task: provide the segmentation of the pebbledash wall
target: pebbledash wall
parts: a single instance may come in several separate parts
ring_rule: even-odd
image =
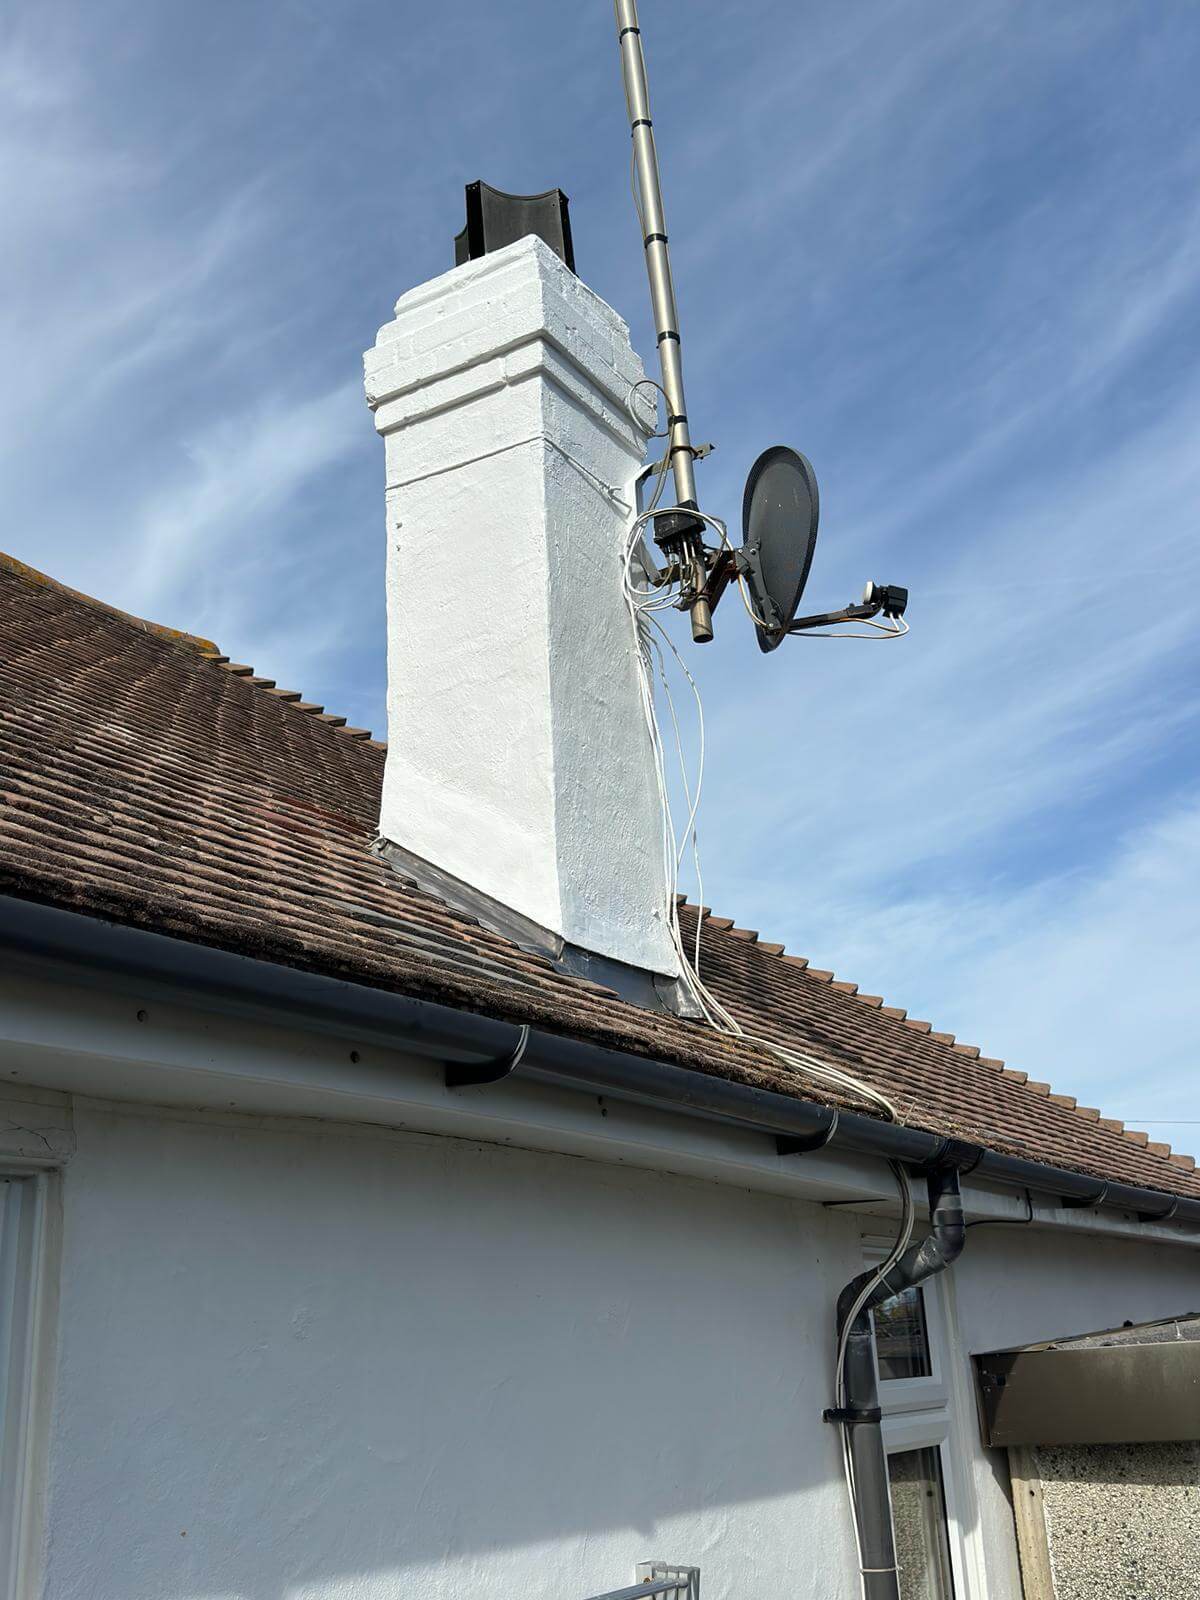
[[[655,1557],[701,1565],[706,1600],[777,1595],[851,1600],[857,1590],[836,1436],[820,1417],[829,1399],[832,1307],[839,1287],[862,1263],[862,1234],[886,1232],[885,1222],[770,1193],[595,1161],[417,1133],[75,1099],[74,1151],[63,1172],[57,1349],[48,1442],[44,1594],[54,1600],[450,1600],[583,1597],[633,1581],[634,1563]],[[962,1483],[955,1498],[969,1550],[964,1599],[1017,1600],[1020,1588],[1001,1460],[982,1453],[966,1387],[966,1351],[1178,1312],[1191,1295],[1196,1256],[1188,1250],[988,1226],[973,1231],[946,1298],[962,1338],[952,1360]]]

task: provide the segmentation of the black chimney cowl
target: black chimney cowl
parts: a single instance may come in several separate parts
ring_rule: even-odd
[[[455,265],[484,256],[530,234],[539,236],[574,273],[575,266],[568,210],[568,197],[558,188],[530,196],[509,194],[480,181],[466,184],[466,226],[455,238]]]

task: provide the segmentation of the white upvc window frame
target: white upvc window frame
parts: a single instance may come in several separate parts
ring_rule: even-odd
[[[888,1399],[886,1410],[889,1414],[945,1408],[950,1402],[948,1331],[944,1303],[937,1291],[942,1287],[937,1279],[930,1279],[918,1289],[922,1301],[927,1344],[931,1371],[929,1375],[902,1379],[880,1378],[876,1351],[876,1375],[882,1393],[886,1388]],[[874,1264],[883,1258],[880,1254]]]
[[[36,1162],[0,1157],[0,1182],[5,1187],[0,1215],[0,1600],[33,1600],[40,1592],[45,1454],[48,1434],[53,1362],[53,1328],[57,1302],[57,1267],[59,1243],[59,1171]]]
[[[920,1286],[931,1372],[928,1376],[878,1380],[884,1449],[887,1456],[929,1448],[938,1451],[954,1600],[987,1600],[969,1441],[964,1433],[955,1374],[958,1335],[952,1285],[947,1274],[933,1277]],[[893,1241],[867,1236],[862,1243],[868,1265],[878,1265],[886,1256]]]

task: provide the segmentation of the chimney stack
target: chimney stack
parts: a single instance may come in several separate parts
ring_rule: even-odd
[[[639,696],[636,631],[622,596],[622,549],[654,411],[645,390],[631,392],[644,373],[624,322],[536,236],[528,236],[406,293],[365,358],[367,394],[386,453],[388,653],[388,749],[380,820],[381,850],[400,871],[494,929],[647,1003],[675,1003],[679,968],[672,943],[655,763]]]

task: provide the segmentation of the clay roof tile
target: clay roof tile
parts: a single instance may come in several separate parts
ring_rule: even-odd
[[[692,1022],[639,1009],[603,986],[568,975],[407,883],[372,851],[386,748],[383,742],[224,655],[212,641],[133,618],[0,556],[0,763],[6,774],[0,805],[0,891],[201,943],[588,1039],[778,1092],[872,1109],[750,1045]],[[1194,1161],[1062,1095],[870,995],[680,896],[680,924],[690,940],[701,917],[703,979],[750,1033],[768,1034],[875,1087],[897,1101],[910,1125],[1149,1189],[1200,1195]]]

